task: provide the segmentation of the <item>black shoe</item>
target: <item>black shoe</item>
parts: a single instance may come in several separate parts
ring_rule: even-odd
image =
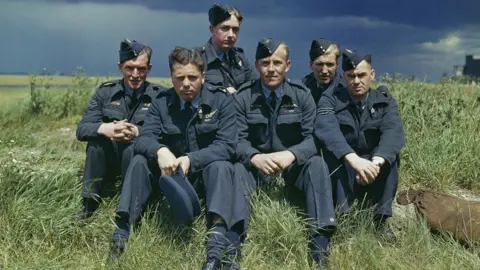
[[[128,236],[127,236],[120,234],[114,234],[113,237],[112,246],[110,250],[109,256],[107,260],[107,264],[109,264],[118,265],[119,259],[122,253],[124,253],[126,244],[128,240]]]
[[[377,234],[387,241],[394,242],[397,240],[396,234],[394,233],[392,229],[385,225],[378,227],[377,230]]]
[[[319,270],[322,269],[327,269],[328,267],[328,251],[316,251],[314,255],[313,255],[315,263],[315,269]]]
[[[221,265],[221,261],[219,259],[215,258],[210,258],[212,259],[208,259],[203,265],[201,269],[204,270],[219,270]]]
[[[396,235],[395,234],[392,229],[388,226],[386,222],[387,218],[383,216],[381,216],[375,218],[374,223],[376,232],[379,236],[388,241],[396,241],[397,239]]]
[[[90,198],[83,198],[82,200],[82,204],[81,208],[76,214],[76,218],[79,220],[84,220],[90,218],[93,214],[98,208],[99,206],[99,202],[94,199]]]
[[[226,257],[222,263],[223,268],[221,269],[230,270],[239,270],[241,269],[237,262],[240,260],[240,255],[236,253],[227,254],[224,256]]]

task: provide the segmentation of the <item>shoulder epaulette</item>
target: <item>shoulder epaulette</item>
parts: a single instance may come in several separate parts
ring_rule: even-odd
[[[288,79],[290,78],[286,79],[287,82],[292,85],[302,89],[303,90],[307,92],[309,91],[305,84],[299,79]]]
[[[244,82],[242,85],[241,84],[237,90],[237,94],[238,93],[246,89],[248,89],[254,84],[256,80],[254,79]]]
[[[233,47],[234,50],[240,52],[240,53],[244,53],[244,52],[243,48],[239,47]]]
[[[219,86],[208,84],[205,85],[206,89],[207,89],[212,92],[217,91],[223,92],[224,93],[228,93],[227,89],[223,86]]]
[[[166,91],[170,88],[168,88],[160,84],[155,83],[151,83],[153,89],[157,91],[159,90],[162,91]]]
[[[115,86],[118,82],[117,80],[113,80],[111,81],[107,81],[103,83],[99,86],[99,88],[106,87],[110,87]]]
[[[377,91],[381,94],[385,96],[385,97],[389,97],[390,95],[390,93],[387,86],[383,85],[381,85],[375,90]]]

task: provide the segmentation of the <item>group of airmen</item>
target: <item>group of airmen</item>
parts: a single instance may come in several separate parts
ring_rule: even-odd
[[[77,215],[82,219],[89,218],[99,206],[101,199],[112,194],[116,179],[121,176],[122,186],[115,218],[116,227],[113,233],[109,260],[116,262],[124,251],[133,227],[137,225],[147,205],[158,198],[166,198],[173,214],[180,222],[189,225],[201,211],[201,200],[205,203],[208,230],[205,259],[202,269],[240,269],[241,247],[245,240],[252,209],[252,196],[255,190],[281,176],[287,186],[301,191],[308,223],[310,254],[318,270],[327,267],[331,239],[337,226],[336,210],[344,218],[348,218],[355,201],[374,210],[374,230],[383,237],[394,240],[396,236],[385,221],[392,216],[392,204],[398,185],[399,154],[406,141],[396,102],[386,87],[372,88],[375,72],[372,66],[372,56],[353,49],[340,49],[339,45],[326,39],[313,40],[309,51],[311,72],[300,81],[285,77],[291,66],[289,46],[284,42],[269,38],[260,40],[256,49],[254,65],[250,64],[241,48],[235,47],[243,17],[238,9],[231,6],[214,4],[209,11],[211,37],[204,46],[192,48],[176,47],[169,54],[169,67],[173,87],[169,89],[146,80],[151,67],[152,48],[134,40],[123,40],[120,45],[118,67],[124,79],[105,82],[96,89],[77,128],[77,139],[87,142],[81,208]],[[341,66],[343,74],[336,70]]]

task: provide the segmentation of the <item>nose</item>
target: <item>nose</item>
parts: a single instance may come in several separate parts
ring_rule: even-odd
[[[229,38],[232,38],[234,35],[234,33],[232,29],[230,29],[227,34]]]
[[[182,85],[184,88],[188,88],[190,84],[189,80],[186,78],[185,78],[182,83]]]
[[[137,68],[134,68],[132,72],[132,76],[134,77],[138,77],[139,76],[139,72]]]
[[[273,64],[269,64],[267,70],[269,72],[273,72],[274,70]]]
[[[360,80],[358,76],[355,76],[355,78],[353,82],[356,84],[359,84],[360,82]]]

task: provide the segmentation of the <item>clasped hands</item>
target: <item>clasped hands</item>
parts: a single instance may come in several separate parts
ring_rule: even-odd
[[[295,155],[290,151],[287,150],[283,151],[265,154],[259,153],[254,155],[250,160],[251,164],[265,175],[268,176],[276,175],[284,170],[290,166],[296,159]]]

